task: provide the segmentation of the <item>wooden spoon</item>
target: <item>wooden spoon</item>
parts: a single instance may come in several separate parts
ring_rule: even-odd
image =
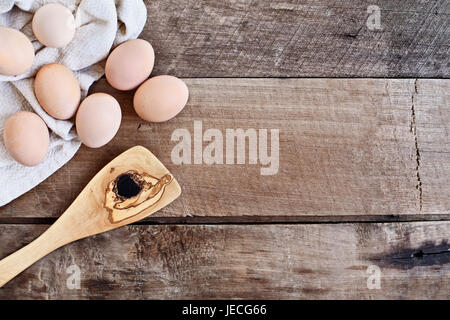
[[[160,161],[148,150],[140,146],[136,146],[119,155],[96,174],[66,211],[62,214],[58,220],[39,237],[26,246],[0,261],[0,288],[6,283],[40,259],[60,247],[77,240],[114,229],[140,220],[152,214],[174,201],[181,193],[181,189],[178,183]]]

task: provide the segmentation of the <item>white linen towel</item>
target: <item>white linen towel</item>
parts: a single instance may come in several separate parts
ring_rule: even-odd
[[[113,47],[126,40],[137,38],[141,32],[145,24],[147,16],[146,8],[142,0],[61,0],[57,1],[41,0],[0,0],[0,26],[10,27],[20,30],[32,41],[36,54],[31,70],[25,74],[13,77],[0,75],[0,184],[3,188],[0,193],[0,206],[4,205],[36,186],[61,167],[74,156],[81,144],[73,127],[73,121],[65,121],[53,119],[40,106],[34,94],[33,85],[35,75],[39,68],[48,63],[57,62],[63,64],[73,70],[80,84],[83,98],[85,97],[91,84],[104,74],[104,60]],[[19,164],[8,154],[3,142],[3,129],[8,117],[21,110],[35,111],[45,121],[50,129],[50,147],[46,158],[43,163],[31,168]],[[74,15],[77,29],[74,39],[64,48],[58,49],[45,47],[37,41],[32,31],[31,24],[33,13],[43,5],[51,2],[58,2],[70,9]]]

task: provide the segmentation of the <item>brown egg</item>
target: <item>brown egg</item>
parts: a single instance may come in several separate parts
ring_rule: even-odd
[[[143,119],[150,122],[164,122],[176,116],[185,106],[188,100],[189,92],[185,83],[181,80],[175,77],[167,75],[163,75],[154,77],[148,80],[141,85],[136,92],[134,98],[134,108],[137,114]]]
[[[33,32],[37,39],[43,44],[48,47],[57,48],[61,48],[67,45],[73,38],[76,30],[74,17],[69,9],[58,3],[49,3],[39,8],[34,15],[32,22],[32,26]]]
[[[81,92],[79,84],[75,76],[71,70],[63,65],[54,63],[43,66],[37,73],[34,84],[34,89],[37,99],[44,110],[54,118],[63,120],[68,119],[75,115],[77,109],[80,102]]]
[[[5,124],[3,136],[6,148],[11,156],[18,162],[26,166],[34,166],[39,164],[45,159],[49,146],[49,131],[44,121],[39,116],[34,113],[25,111],[21,111],[13,115]]]
[[[76,127],[79,138],[86,146],[93,148],[98,148],[108,143],[116,134],[120,126],[121,120],[121,109],[119,104],[115,98],[105,93],[94,93],[82,101],[76,116]]]
[[[5,27],[0,27],[0,74],[11,76],[19,75],[28,71],[32,65],[35,55],[33,46],[29,39],[21,32],[17,30]]]
[[[119,90],[133,90],[149,77],[153,68],[155,58],[154,51],[150,43],[141,39],[136,39],[124,42],[112,51],[107,60],[105,70],[106,79],[111,86]]]

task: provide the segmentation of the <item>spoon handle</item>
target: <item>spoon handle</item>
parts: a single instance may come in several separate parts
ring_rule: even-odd
[[[59,239],[55,238],[55,233],[51,231],[52,228],[49,229],[29,244],[0,261],[0,288],[16,276],[40,259],[53,251],[67,243],[64,239]]]

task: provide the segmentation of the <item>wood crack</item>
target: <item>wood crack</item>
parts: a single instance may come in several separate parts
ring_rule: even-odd
[[[414,258],[423,259],[423,258],[428,256],[435,255],[450,254],[450,248],[446,250],[437,251],[433,252],[425,252],[422,250],[420,250],[411,254],[411,257]]]
[[[450,263],[450,246],[446,238],[439,244],[433,243],[432,241],[428,241],[418,248],[403,248],[401,247],[396,251],[374,256],[369,259],[381,267],[389,267],[401,269],[411,269],[420,266],[429,266],[444,265]]]
[[[415,168],[417,180],[416,188],[418,191],[419,207],[419,211],[422,211],[423,203],[423,191],[421,178],[420,173],[420,166],[421,156],[419,148],[417,132],[416,119],[416,111],[415,109],[416,97],[418,93],[418,79],[415,79],[414,84],[414,89],[411,98],[411,116],[410,131],[413,135],[414,139],[416,160],[416,166]]]

